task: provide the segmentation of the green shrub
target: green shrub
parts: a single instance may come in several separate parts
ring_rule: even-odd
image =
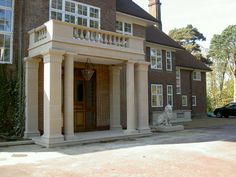
[[[7,135],[8,136],[22,136],[24,131],[24,106],[23,101],[20,101],[22,96],[19,91],[20,87],[20,81],[14,78],[8,78],[7,73],[6,65],[0,65],[0,133],[3,134],[3,133]]]

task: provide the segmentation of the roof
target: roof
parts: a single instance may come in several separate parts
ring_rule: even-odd
[[[170,37],[166,34],[157,28],[158,27],[153,26],[149,26],[151,27],[147,27],[146,32],[146,41],[149,42],[158,44],[166,46],[173,47],[178,49],[182,49],[184,48],[180,45]]]
[[[158,22],[158,20],[152,16],[147,12],[131,0],[117,0],[116,3],[116,10],[123,13],[131,15],[137,17],[145,19],[150,21],[157,22]]]
[[[177,50],[176,53],[176,66],[190,68],[202,70],[209,71],[211,71],[211,69],[202,62],[196,59],[192,54],[185,50]]]

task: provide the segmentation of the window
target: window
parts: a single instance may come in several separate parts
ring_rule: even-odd
[[[132,33],[133,29],[132,24],[124,22],[118,21],[116,21],[116,32],[127,35],[132,35]]]
[[[13,29],[13,10],[14,5],[12,0],[1,0],[0,3],[0,63],[7,64],[11,64],[12,62],[12,53]]]
[[[167,104],[171,105],[173,108],[173,86],[171,85],[167,85]]]
[[[184,95],[182,97],[182,106],[187,106],[188,104],[187,97],[188,96]]]
[[[179,69],[177,69],[176,72],[176,94],[181,94],[181,74]]]
[[[70,0],[51,0],[50,11],[50,19],[52,19],[66,22],[84,26],[87,27],[100,29],[100,8],[85,4]]]
[[[163,86],[158,84],[152,84],[151,87],[151,96],[152,94],[151,99],[152,107],[163,107]]]
[[[197,106],[197,100],[196,96],[192,96],[192,106]]]
[[[201,72],[199,71],[194,71],[193,74],[193,80],[200,81],[201,81]]]
[[[168,71],[172,71],[172,53],[169,51],[167,51],[166,54],[166,70]]]
[[[151,69],[155,69],[162,70],[162,51],[160,50],[155,49],[151,48],[150,52],[151,68]]]

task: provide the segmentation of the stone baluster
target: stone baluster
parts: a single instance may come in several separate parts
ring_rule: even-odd
[[[82,28],[80,31],[80,39],[83,40],[84,38],[84,30]]]
[[[90,40],[90,34],[89,30],[86,30],[86,34],[85,38],[86,40]]]

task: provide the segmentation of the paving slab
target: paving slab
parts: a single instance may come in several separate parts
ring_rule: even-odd
[[[156,133],[149,137],[141,138],[134,138],[106,143],[99,143],[84,145],[80,145],[47,149],[36,145],[29,145],[5,147],[0,148],[0,177],[59,177],[78,177],[82,176],[95,177],[105,176],[112,177],[158,177],[209,177],[236,177],[236,119],[229,119],[230,123],[227,122],[223,124],[217,125],[211,121],[212,124],[206,127],[194,128],[189,128],[186,130],[178,132],[160,133]]]

